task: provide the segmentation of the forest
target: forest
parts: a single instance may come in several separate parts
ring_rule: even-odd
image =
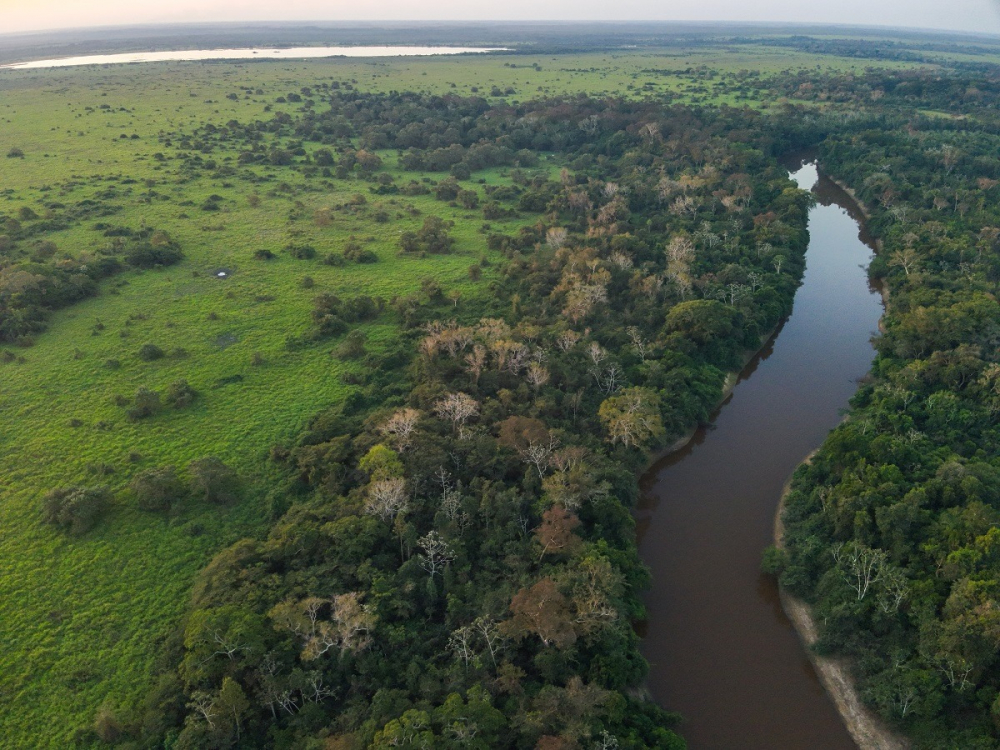
[[[340,335],[360,316],[391,316],[407,333],[409,356],[365,359],[363,387],[355,396],[317,416],[295,441],[271,447],[271,459],[288,471],[283,514],[265,539],[241,541],[219,554],[197,578],[188,612],[169,653],[175,661],[133,717],[105,717],[100,732],[124,731],[149,744],[174,735],[173,747],[248,746],[375,746],[571,747],[601,741],[624,747],[681,747],[671,716],[634,694],[646,670],[630,623],[643,614],[638,595],[649,583],[636,555],[631,507],[637,496],[636,475],[651,454],[707,415],[719,398],[725,376],[787,314],[802,265],[805,210],[810,200],[759,146],[762,125],[746,115],[577,98],[498,107],[476,99],[328,92],[328,109],[251,125],[231,123],[167,141],[209,152],[214,139],[240,139],[242,162],[273,157],[285,137],[326,144],[332,172],[360,169],[380,194],[432,189],[438,199],[474,206],[460,182],[486,167],[531,165],[543,150],[565,163],[557,179],[513,177],[512,187],[486,191],[483,215],[530,211],[538,219],[511,236],[484,228],[486,244],[504,253],[504,269],[484,310],[317,297],[314,336]],[[401,253],[449,253],[448,226],[434,217],[400,239]],[[374,156],[383,149],[399,149],[410,166],[451,177],[399,185]]]

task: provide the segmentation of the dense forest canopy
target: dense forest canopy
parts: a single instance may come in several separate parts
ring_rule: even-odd
[[[621,747],[681,747],[669,716],[634,694],[646,670],[630,623],[643,615],[639,597],[648,579],[637,558],[630,508],[637,497],[636,474],[651,453],[706,417],[719,398],[726,376],[788,312],[802,266],[809,199],[765,151],[766,129],[753,113],[704,111],[578,98],[499,107],[480,99],[325,92],[318,87],[301,117],[201,127],[194,133],[163,136],[166,142],[210,156],[213,142],[236,138],[246,144],[241,163],[314,148],[332,171],[361,170],[377,192],[415,191],[428,183],[399,184],[376,160],[380,151],[398,149],[411,168],[448,174],[427,185],[443,200],[462,200],[462,180],[487,167],[535,164],[541,151],[564,165],[554,177],[517,178],[512,187],[487,192],[484,211],[534,212],[538,220],[513,236],[486,230],[484,240],[508,258],[487,310],[464,312],[443,304],[415,307],[405,299],[370,308],[407,329],[410,354],[395,361],[367,358],[368,380],[357,396],[319,416],[294,444],[274,446],[271,457],[290,471],[282,503],[288,508],[266,539],[242,541],[219,555],[196,582],[191,606],[172,650],[177,661],[129,724],[143,744],[174,736],[176,748],[231,744],[299,747],[319,736],[330,746],[454,745],[570,747],[614,740]],[[314,336],[343,334],[360,302],[319,297]],[[448,253],[448,227],[430,217],[419,232],[401,239],[401,252]]]

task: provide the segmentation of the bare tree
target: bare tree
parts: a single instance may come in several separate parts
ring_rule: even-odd
[[[546,233],[546,243],[551,249],[556,250],[564,246],[568,238],[568,232],[565,228],[557,227],[550,227]]]
[[[505,640],[497,624],[493,618],[488,616],[478,618],[473,622],[472,626],[482,640],[489,652],[494,665],[497,663],[496,656],[503,648]]]
[[[623,370],[616,363],[612,363],[598,376],[598,383],[600,388],[606,395],[612,395],[620,391],[625,382]]]
[[[448,395],[436,402],[435,411],[441,419],[445,419],[451,422],[454,430],[458,433],[460,437],[464,437],[464,427],[467,421],[479,414],[480,405],[477,401],[467,394],[459,392]]]
[[[642,361],[645,361],[648,345],[642,336],[640,330],[635,326],[631,326],[626,329],[627,336],[628,335],[633,346]]]
[[[950,174],[958,163],[962,155],[959,149],[949,144],[945,144],[941,150],[941,160],[947,174]]]
[[[550,375],[549,370],[537,362],[531,362],[528,366],[526,377],[527,380],[537,392],[540,388],[548,382]]]
[[[545,472],[549,467],[552,455],[558,449],[559,443],[556,438],[550,437],[547,443],[536,442],[532,441],[524,448],[518,451],[522,459],[536,468],[540,479],[544,477]]]
[[[473,382],[477,383],[482,372],[486,365],[487,359],[487,350],[482,344],[475,344],[472,351],[465,356],[466,369],[473,378]]]
[[[460,627],[451,633],[448,644],[449,649],[455,654],[456,658],[460,658],[466,667],[474,659],[476,655],[473,649],[473,642],[475,635],[474,629],[469,625]]]
[[[599,343],[592,341],[587,348],[587,353],[594,365],[599,366],[607,356],[607,352],[601,347]]]
[[[454,554],[450,545],[437,531],[433,530],[418,540],[418,546],[424,551],[417,556],[420,565],[432,578],[447,566],[454,558]]]
[[[556,340],[556,345],[562,352],[567,352],[574,347],[581,337],[579,334],[571,330],[563,331]]]
[[[408,509],[408,501],[405,480],[398,477],[394,477],[373,482],[367,488],[367,499],[364,510],[369,515],[375,516],[384,521],[392,523],[398,515],[405,514]]]
[[[919,259],[917,252],[911,247],[906,247],[895,250],[890,256],[889,263],[890,266],[902,268],[906,276],[909,276],[911,272],[915,269]]]
[[[421,415],[420,411],[410,408],[405,408],[395,412],[380,428],[381,433],[391,438],[397,450],[402,453],[409,447],[411,439]]]
[[[214,720],[218,715],[218,711],[216,710],[214,697],[210,693],[203,691],[196,691],[191,696],[191,700],[188,704],[188,708],[192,709],[203,718],[211,729],[215,728]]]
[[[860,544],[838,544],[832,549],[832,554],[844,578],[856,592],[858,601],[863,600],[873,585],[877,584],[882,579],[887,563],[887,555],[883,550],[873,549]]]

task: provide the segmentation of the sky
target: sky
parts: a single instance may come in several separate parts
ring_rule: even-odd
[[[1000,0],[837,0],[833,2],[811,2],[807,0],[599,0],[373,0],[179,0],[0,0],[0,33],[93,26],[164,23],[233,21],[440,20],[656,20],[793,22],[918,27],[1000,34]]]

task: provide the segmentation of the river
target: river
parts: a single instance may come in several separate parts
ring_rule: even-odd
[[[122,64],[148,62],[223,60],[241,60],[309,59],[337,57],[382,57],[448,55],[504,51],[504,48],[431,47],[409,46],[347,46],[335,47],[262,48],[157,51],[78,56],[0,65],[0,69],[36,69],[90,65]]]
[[[643,651],[651,666],[648,686],[657,702],[685,718],[680,730],[692,749],[842,750],[855,747],[833,705],[825,693],[792,626],[782,610],[774,582],[759,572],[761,553],[772,541],[774,515],[783,487],[797,465],[818,446],[842,417],[842,412],[874,358],[870,342],[883,309],[878,292],[870,286],[866,268],[872,253],[859,208],[849,196],[811,165],[800,164],[791,176],[804,189],[813,188],[819,202],[809,213],[810,238],[806,271],[790,317],[742,372],[735,390],[686,448],[657,462],[642,479],[643,494],[637,514],[641,557],[652,571]]]

